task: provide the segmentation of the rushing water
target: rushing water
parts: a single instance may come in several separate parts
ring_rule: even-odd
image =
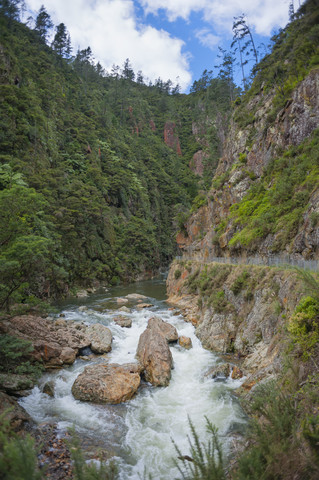
[[[73,425],[81,438],[83,447],[89,455],[94,456],[98,450],[105,451],[108,458],[113,457],[119,463],[121,480],[133,480],[143,478],[144,472],[152,475],[153,480],[168,480],[179,477],[173,459],[176,454],[172,440],[178,445],[183,454],[189,454],[188,436],[189,432],[188,416],[192,421],[201,439],[207,439],[205,416],[217,426],[226,452],[229,446],[233,432],[246,422],[232,391],[240,385],[240,380],[215,381],[205,376],[205,372],[219,361],[217,356],[203,349],[194,332],[194,327],[188,323],[165,303],[165,286],[163,281],[158,280],[138,283],[127,287],[117,287],[101,295],[93,295],[88,299],[76,299],[71,303],[60,304],[66,320],[73,320],[88,323],[101,323],[109,327],[113,336],[112,350],[107,356],[111,363],[125,363],[135,361],[135,353],[140,335],[145,330],[149,318],[156,315],[175,326],[180,334],[192,338],[193,349],[186,350],[176,345],[171,346],[174,363],[170,384],[167,388],[153,387],[146,383],[141,386],[134,399],[122,405],[96,405],[75,400],[70,392],[73,382],[86,365],[103,361],[103,357],[97,357],[89,362],[79,358],[72,367],[44,375],[39,384],[28,397],[22,399],[21,404],[37,422],[55,422],[62,433]],[[126,305],[131,309],[131,314],[120,312],[115,298],[136,292],[148,296],[147,301],[155,306],[140,311],[135,300]],[[132,328],[121,328],[114,323],[113,318],[120,313],[132,317]],[[54,398],[42,393],[43,385],[48,381],[54,382]]]

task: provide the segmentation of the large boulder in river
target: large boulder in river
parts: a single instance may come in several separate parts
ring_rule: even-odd
[[[152,328],[158,328],[161,332],[162,334],[169,343],[174,342],[178,340],[178,333],[175,327],[172,325],[168,323],[157,317],[153,317],[149,320],[148,325]]]
[[[173,362],[171,351],[170,351],[167,340],[160,327],[161,323],[154,320],[158,320],[159,319],[154,318],[149,320],[147,328],[140,337],[137,350],[136,356],[143,368],[144,375],[146,380],[156,386],[167,386],[171,377],[171,370]]]
[[[89,339],[91,343],[91,350],[95,353],[102,354],[111,351],[112,338],[112,334],[109,328],[101,324],[93,324],[88,326],[86,330],[86,334]]]
[[[134,364],[126,364],[122,365],[116,364],[109,364],[105,365],[101,364],[89,366],[84,369],[83,373],[78,376],[72,387],[72,393],[76,399],[101,404],[107,403],[116,404],[127,401],[133,397],[140,384],[140,369],[138,365]]]
[[[86,326],[79,323],[66,322],[65,325],[60,319],[55,322],[51,319],[45,319],[28,315],[24,315],[11,318],[0,323],[0,332],[31,341],[34,350],[30,353],[31,359],[41,362],[48,368],[54,368],[73,363],[79,350],[90,345],[91,342],[86,334]]]
[[[187,349],[191,349],[192,347],[192,342],[191,338],[190,338],[186,336],[180,336],[178,340],[179,345],[184,348]]]

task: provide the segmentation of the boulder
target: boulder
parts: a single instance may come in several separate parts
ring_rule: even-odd
[[[0,391],[0,420],[2,418],[9,422],[10,427],[16,432],[22,431],[26,423],[32,423],[32,419],[27,413],[17,402],[14,398],[10,396],[5,393]],[[5,412],[5,417],[2,416]]]
[[[119,315],[113,319],[116,324],[123,328],[130,328],[132,325],[132,319],[128,317],[121,315]]]
[[[86,333],[86,326],[74,323],[69,323],[63,324],[64,320],[60,323],[62,319],[55,321],[29,315],[24,315],[11,318],[10,321],[4,321],[0,323],[0,333],[4,333],[32,342],[33,350],[30,354],[30,361],[34,360],[43,363],[46,368],[55,368],[63,366],[65,364],[69,365],[73,363],[78,353],[79,349],[89,346],[91,342]]]
[[[128,299],[126,298],[117,298],[116,300],[117,304],[123,305],[124,304],[128,303]]]
[[[141,303],[137,305],[136,308],[141,309],[153,307],[153,304],[143,303]]]
[[[19,396],[23,395],[24,391],[27,390],[32,389],[36,382],[32,376],[15,374],[13,373],[0,373],[0,389],[10,395],[14,395]]]
[[[235,366],[233,366],[231,374],[231,378],[235,380],[235,379],[239,379],[243,377],[244,375],[242,371],[239,367]]]
[[[128,307],[124,306],[123,306],[119,308],[119,311],[127,313],[130,313],[131,311]]]
[[[147,327],[140,337],[137,350],[136,357],[142,366],[145,379],[155,386],[167,386],[171,377],[171,370],[173,362],[171,353],[166,339],[158,325],[158,322],[151,321],[155,319],[150,319]]]
[[[222,363],[213,367],[207,372],[206,372],[205,376],[215,379],[216,378],[225,378],[229,377],[231,371],[231,367],[230,364],[226,363]]]
[[[179,345],[184,348],[187,349],[191,349],[192,347],[192,342],[190,338],[185,336],[180,336],[178,340]]]
[[[148,298],[149,297],[145,297],[147,296],[141,294],[133,293],[134,294],[130,294],[126,295],[126,298],[132,300],[144,300]]]
[[[124,402],[132,398],[140,385],[140,369],[138,365],[134,364],[126,364],[122,365],[116,364],[112,364],[104,365],[100,364],[86,367],[83,372],[76,379],[72,387],[72,393],[76,399],[101,404],[107,403],[114,404]]]
[[[51,397],[54,397],[54,383],[51,381],[47,382],[46,382],[43,387],[43,393],[44,393]]]
[[[149,320],[148,325],[152,328],[158,328],[169,343],[174,342],[178,340],[178,334],[176,328],[172,325],[168,323],[157,317],[153,317]]]
[[[93,324],[87,327],[86,334],[90,341],[90,346],[91,350],[95,353],[102,354],[111,351],[112,338],[112,334],[110,330],[105,326],[101,324]]]

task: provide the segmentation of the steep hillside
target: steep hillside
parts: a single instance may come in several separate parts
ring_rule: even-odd
[[[178,215],[189,209],[197,194],[202,175],[216,168],[216,159],[209,156],[209,147],[202,170],[194,173],[191,168],[194,155],[202,150],[202,133],[194,133],[194,111],[198,112],[196,119],[206,115],[201,93],[188,96],[179,94],[177,89],[159,79],[154,85],[146,85],[140,72],[136,79],[128,60],[110,74],[93,61],[90,47],[73,56],[63,55],[49,47],[37,32],[3,14],[4,7],[1,11],[0,62],[0,132],[1,150],[0,155],[1,263],[0,276],[1,290],[0,307],[11,301],[29,301],[34,297],[49,297],[63,294],[73,285],[91,285],[98,280],[114,284],[154,273],[167,264],[176,252],[174,237]],[[214,101],[214,113],[210,118],[211,129],[216,129],[215,120],[220,114],[226,119],[231,104],[220,95],[221,100]],[[215,87],[221,92],[227,89],[222,80],[216,80]],[[215,138],[212,149],[219,150],[219,139]]]
[[[274,254],[286,253],[298,258],[315,259],[319,258],[319,133],[318,129],[319,121],[319,33],[318,29],[319,9],[316,1],[308,1],[301,8],[296,19],[274,38],[273,52],[256,67],[257,73],[251,88],[244,96],[236,101],[237,105],[233,113],[223,151],[205,204],[188,219],[177,239],[181,248],[193,257],[258,255],[267,256]]]

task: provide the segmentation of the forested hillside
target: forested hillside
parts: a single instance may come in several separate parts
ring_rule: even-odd
[[[227,129],[227,117],[230,107],[227,81],[216,78],[208,91],[206,87],[188,96],[177,93],[180,88],[160,79],[153,84],[145,85],[141,71],[136,75],[127,59],[122,68],[115,66],[112,73],[105,72],[99,63],[95,65],[90,47],[71,56],[65,24],[58,25],[52,47],[46,44],[46,28],[32,29],[20,22],[16,2],[2,2],[0,22],[0,139],[1,147],[0,154],[1,290],[0,306],[9,305],[9,301],[30,301],[34,297],[47,297],[65,294],[71,285],[90,285],[97,280],[112,284],[136,278],[141,275],[152,274],[168,264],[175,252],[175,232],[180,216],[189,210],[199,189],[209,185],[221,151],[220,131]],[[196,167],[191,162],[195,153],[204,150],[199,175],[194,173]]]

